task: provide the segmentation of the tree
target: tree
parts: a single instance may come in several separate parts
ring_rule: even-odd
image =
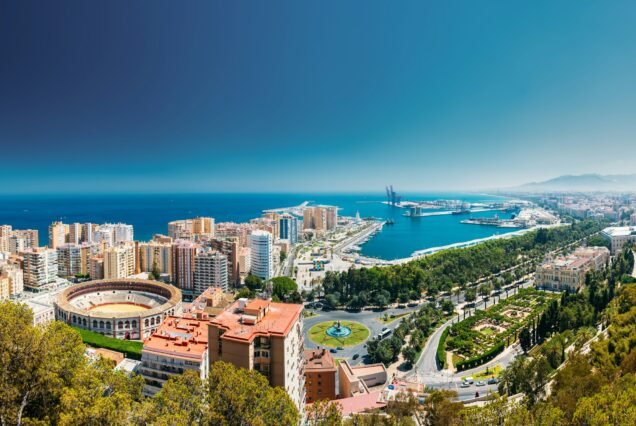
[[[476,299],[476,291],[474,288],[470,288],[466,290],[464,296],[465,300],[470,303],[474,302]]]
[[[160,392],[155,395],[151,400],[145,402],[150,406],[145,410],[145,415],[141,418],[143,424],[156,424],[159,422],[166,425],[177,424],[181,424],[188,425],[201,423],[205,414],[205,400],[207,396],[205,393],[205,389],[198,373],[192,370],[187,370],[181,375],[177,375],[172,377],[165,383]]]
[[[281,277],[276,277],[271,280],[272,282],[273,295],[275,295],[279,299],[283,301],[287,299],[290,295],[298,290],[298,286],[296,282],[290,278],[285,276],[279,276]]]
[[[449,300],[448,299],[444,299],[441,304],[441,307],[444,312],[451,313],[454,311],[454,307],[453,303]]]
[[[281,264],[284,263],[287,257],[287,252],[281,250],[279,255],[279,259]]]
[[[260,277],[250,274],[245,278],[244,284],[252,291],[254,291],[259,290],[263,288],[263,281]]]
[[[426,425],[435,426],[448,426],[458,424],[459,414],[464,405],[460,402],[455,402],[451,400],[457,397],[457,393],[455,391],[443,390],[434,390],[426,399],[423,408],[426,413],[422,423]]]
[[[342,423],[342,418],[340,405],[336,401],[320,400],[313,403],[307,408],[306,421],[308,426],[340,426]]]
[[[204,423],[217,425],[294,425],[299,423],[300,415],[295,405],[283,388],[279,387],[272,388],[265,377],[260,373],[254,370],[240,369],[229,363],[218,361],[211,365],[205,391],[207,396],[206,400],[208,407],[204,415]]]
[[[403,355],[405,359],[408,363],[410,366],[414,365],[416,361],[417,351],[413,346],[409,345],[403,349]]]
[[[532,338],[530,333],[527,327],[524,327],[521,331],[519,335],[519,341],[520,345],[524,352],[525,354],[532,346]]]

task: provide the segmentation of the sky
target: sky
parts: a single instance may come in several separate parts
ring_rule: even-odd
[[[0,2],[0,193],[93,192],[244,192],[381,191],[387,183],[402,191],[467,190],[510,186],[567,174],[596,173],[635,173],[636,110],[636,3],[628,1],[399,1],[122,1],[97,2],[84,0],[47,2],[25,0]]]

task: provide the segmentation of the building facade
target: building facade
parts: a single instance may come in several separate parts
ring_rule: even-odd
[[[172,246],[172,281],[183,293],[186,298],[191,299],[194,293],[194,275],[196,255],[200,249],[200,245],[188,240],[176,240]]]
[[[33,290],[38,290],[45,286],[56,282],[58,271],[58,260],[57,253],[55,249],[41,247],[27,250],[23,253],[24,261],[24,286]]]
[[[321,349],[310,349],[304,351],[305,363],[305,378],[306,402],[309,403],[325,399],[332,400],[336,399],[336,382],[337,370],[335,362],[328,349],[323,348]]]
[[[215,287],[220,288],[224,291],[228,291],[228,267],[227,256],[217,251],[210,249],[202,250],[196,254],[195,259],[194,282],[194,292],[193,297],[197,297],[210,287]]]
[[[275,303],[263,300],[255,300],[240,299],[209,322],[209,362],[222,361],[228,362],[238,367],[258,371],[268,379],[271,385],[284,388],[297,407],[302,411],[305,401],[304,367],[305,363],[303,341],[302,305]]]
[[[541,265],[537,269],[535,276],[535,284],[537,287],[544,288],[556,291],[562,291],[575,292],[584,286],[587,272],[604,268],[609,261],[610,253],[606,247],[585,247],[579,248],[569,255],[547,260]]]
[[[621,251],[625,244],[636,244],[636,226],[630,226],[628,227],[609,227],[604,229],[601,234],[605,239],[609,241],[610,245],[611,254],[613,255]]]
[[[250,237],[250,252],[251,268],[250,273],[264,280],[267,280],[273,277],[273,243],[271,233],[259,230],[252,233]]]

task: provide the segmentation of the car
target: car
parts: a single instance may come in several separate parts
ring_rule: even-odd
[[[385,326],[385,327],[382,328],[382,331],[384,331],[388,329],[389,328]]]
[[[354,354],[352,358],[354,360],[358,359],[359,358],[359,354]]]
[[[463,381],[460,386],[460,387],[464,388],[468,388],[470,385],[467,381]]]
[[[411,302],[412,303],[408,303],[407,306],[408,307],[417,307],[418,305],[417,303]]]
[[[329,350],[331,353],[335,353],[333,354],[337,353],[337,350],[332,348]]]
[[[485,386],[486,384],[486,382],[482,380],[476,382],[476,386]]]
[[[401,304],[396,307],[399,309],[405,309],[406,307],[406,305]]]
[[[342,350],[345,348],[341,347],[337,347],[337,350]]]
[[[487,382],[489,385],[496,384],[498,383],[498,379],[493,377],[494,378],[490,378]]]
[[[464,381],[469,382],[467,383],[472,384],[474,383],[474,379],[470,376],[469,376],[467,377],[466,377]]]

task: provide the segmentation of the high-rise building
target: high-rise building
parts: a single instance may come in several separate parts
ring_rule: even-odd
[[[198,240],[200,236],[214,237],[215,233],[215,223],[213,218],[207,217],[198,217],[196,218],[172,221],[168,223],[168,234],[171,238],[176,239]]]
[[[12,226],[10,225],[0,225],[0,252],[8,252],[9,250],[9,238],[12,234]]]
[[[20,244],[24,246],[25,249],[37,247],[39,246],[39,234],[37,230],[31,229],[27,229],[23,230],[14,230],[11,235],[23,241]]]
[[[84,223],[81,227],[81,238],[83,242],[92,243],[93,241],[93,234],[96,229],[97,229],[97,225],[90,223]]]
[[[128,224],[120,223],[107,223],[99,226],[99,231],[109,231],[112,236],[112,243],[115,244],[123,242],[132,242],[134,239],[134,233],[133,226]]]
[[[323,208],[325,212],[325,229],[329,231],[335,230],[337,226],[338,218],[338,208],[334,206],[324,206]]]
[[[58,260],[58,276],[68,278],[82,273],[82,264],[81,245],[74,243],[68,243],[56,248]]]
[[[82,240],[82,225],[79,223],[73,223],[68,225],[68,229],[69,229],[68,235],[67,242],[73,244],[79,244]]]
[[[267,280],[273,277],[273,246],[272,235],[266,231],[255,231],[250,235],[251,263],[251,274]]]
[[[141,271],[146,272],[154,271],[155,267],[160,273],[172,276],[172,243],[163,243],[155,241],[151,241],[147,243],[139,243],[139,267]]]
[[[110,229],[102,229],[98,228],[93,232],[92,236],[95,243],[102,245],[105,247],[111,247],[114,245],[113,234]]]
[[[311,403],[321,400],[332,400],[336,399],[336,379],[337,371],[336,364],[328,349],[323,348],[321,349],[308,349],[304,351],[305,363],[305,378],[306,402]]]
[[[194,292],[193,296],[196,297],[205,291],[208,287],[216,287],[220,288],[224,291],[228,290],[228,268],[227,256],[217,251],[209,249],[205,250],[201,250],[195,257],[194,286]]]
[[[305,399],[303,334],[302,305],[278,303],[262,300],[239,299],[221,314],[211,319],[208,327],[209,357],[210,363],[217,361],[229,362],[238,367],[258,371],[268,379],[271,385],[283,387],[299,409],[303,410]]]
[[[239,250],[239,272],[241,276],[247,275],[249,273],[251,266],[251,249],[248,247],[241,247]]]
[[[296,244],[298,240],[298,221],[296,217],[290,214],[284,214],[279,217],[279,238],[281,239],[288,240],[292,244]]]
[[[99,256],[95,256],[89,259],[89,274],[91,279],[95,280],[104,279],[104,259],[103,254]]]
[[[186,298],[191,298],[194,292],[194,279],[195,261],[196,255],[200,248],[198,244],[188,240],[176,240],[172,246],[172,281],[182,292]]]
[[[633,213],[630,217],[630,226],[636,226],[636,213]]]
[[[228,285],[237,286],[240,282],[239,259],[240,242],[238,237],[215,237],[205,241],[205,245],[223,254],[227,257]]]
[[[104,260],[103,267],[105,279],[113,279],[129,277],[135,273],[135,252],[134,245],[129,243],[128,244],[124,243],[108,248],[104,252]]]
[[[57,253],[55,249],[41,247],[29,249],[23,253],[24,261],[24,286],[34,290],[38,290],[48,284],[56,282],[58,271],[58,264]]]
[[[68,230],[68,226],[63,223],[58,221],[52,223],[49,227],[49,248],[54,249],[63,245],[67,242]]]
[[[7,279],[8,287],[8,292],[9,296],[17,295],[23,292],[24,288],[24,274],[22,269],[18,265],[11,263],[7,261],[2,261],[0,264],[0,277],[3,276]]]

